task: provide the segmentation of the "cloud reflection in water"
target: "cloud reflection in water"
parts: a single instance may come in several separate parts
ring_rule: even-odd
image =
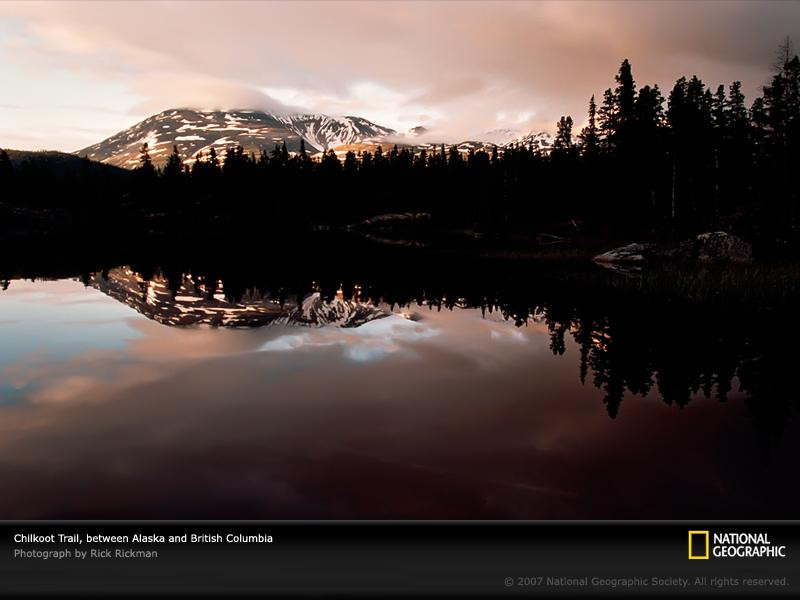
[[[28,338],[26,352],[7,354],[0,367],[0,395],[13,385],[14,403],[0,404],[0,481],[14,481],[0,496],[0,517],[18,518],[680,518],[792,516],[800,493],[788,470],[800,444],[796,423],[790,423],[780,452],[766,456],[739,395],[725,404],[700,400],[681,410],[665,405],[655,396],[627,401],[625,413],[611,422],[602,404],[603,390],[580,384],[577,374],[578,345],[567,338],[564,357],[551,354],[547,326],[536,321],[522,328],[476,310],[435,311],[415,307],[419,321],[393,315],[354,329],[272,327],[242,330],[165,327],[74,282],[36,283],[36,304],[29,313],[17,305],[12,319],[5,310],[20,299],[0,292],[0,314],[24,325],[1,324],[0,332],[22,339],[42,323],[62,323],[70,309],[59,303],[86,294],[96,305],[68,330],[52,327],[49,336]],[[46,352],[62,344],[70,352]]]

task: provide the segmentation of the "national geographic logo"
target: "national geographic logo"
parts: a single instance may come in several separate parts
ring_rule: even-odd
[[[689,560],[709,560],[709,531],[690,530],[688,533],[688,556]]]
[[[738,532],[712,533],[707,530],[690,530],[688,534],[688,560],[708,560],[712,557],[717,558],[786,558],[787,552],[785,545],[778,545],[771,542],[767,533],[748,533]]]

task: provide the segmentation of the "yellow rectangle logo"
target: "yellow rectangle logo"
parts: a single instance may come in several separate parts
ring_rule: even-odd
[[[688,532],[688,560],[709,560],[709,530],[702,531],[697,530]],[[698,538],[702,536],[704,539],[704,551],[702,554],[693,552],[694,542],[693,538]]]

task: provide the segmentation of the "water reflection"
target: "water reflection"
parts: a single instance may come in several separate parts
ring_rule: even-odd
[[[409,308],[433,310],[477,307],[483,316],[507,321],[521,328],[539,320],[547,325],[552,353],[563,356],[568,336],[578,345],[580,381],[603,389],[607,415],[616,419],[625,394],[646,396],[653,388],[665,403],[682,407],[699,395],[725,402],[735,386],[744,391],[751,409],[760,426],[777,434],[797,407],[791,374],[794,355],[782,349],[783,340],[800,338],[800,320],[793,307],[794,295],[748,296],[747,288],[762,285],[761,276],[733,282],[733,297],[724,296],[728,273],[712,273],[705,282],[694,273],[673,273],[671,278],[710,290],[701,300],[674,293],[670,280],[649,282],[650,290],[639,278],[631,281],[600,272],[553,280],[552,270],[530,274],[504,273],[488,282],[474,271],[451,279],[404,279],[373,278],[359,283],[353,278],[337,284],[312,282],[296,283],[233,276],[227,286],[214,273],[174,271],[170,277],[158,271],[146,276],[124,267],[86,276],[85,282],[157,321],[169,325],[208,324],[214,326],[245,327],[286,324],[355,328]],[[349,337],[338,331],[337,340],[346,345]]]
[[[234,280],[198,269],[167,275],[124,268],[86,275],[83,281],[13,281],[0,295],[0,395],[0,480],[15,482],[0,495],[0,515],[11,518],[194,518],[720,518],[795,517],[800,488],[795,464],[800,450],[791,365],[796,355],[778,345],[798,332],[796,317],[778,302],[744,312],[740,306],[647,293],[638,282],[634,293],[618,282],[564,281],[560,273],[497,279],[489,287],[479,274],[430,286],[386,288],[390,280],[321,282],[307,277],[305,287]],[[320,311],[303,310],[309,293]]]

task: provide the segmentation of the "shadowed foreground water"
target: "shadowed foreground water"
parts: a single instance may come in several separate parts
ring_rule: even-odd
[[[686,406],[667,405],[657,384],[635,398],[625,386],[619,415],[609,419],[608,381],[594,386],[579,344],[551,322],[536,318],[519,327],[496,314],[468,308],[434,310],[414,304],[354,328],[273,325],[249,329],[167,326],[148,318],[98,290],[73,280],[38,282],[14,280],[0,296],[0,518],[796,518],[800,492],[797,464],[800,451],[797,420],[788,416],[779,433],[760,427],[734,377],[724,402],[695,390]],[[589,342],[602,349],[608,339]]]

